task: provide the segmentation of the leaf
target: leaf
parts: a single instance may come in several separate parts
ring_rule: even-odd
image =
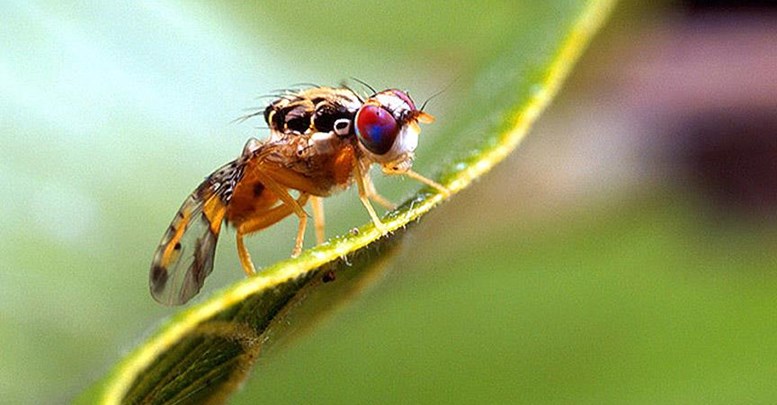
[[[353,232],[306,251],[300,257],[280,262],[263,270],[258,276],[241,281],[175,316],[157,333],[124,359],[103,382],[84,394],[80,401],[148,403],[223,401],[241,384],[260,355],[314,324],[312,320],[360,290],[379,274],[380,264],[388,260],[405,233],[428,212],[443,201],[445,197],[426,187],[383,218],[390,234],[382,235],[369,223]],[[473,78],[456,122],[449,123],[447,134],[437,136],[452,145],[452,140],[465,139],[457,148],[445,146],[447,162],[437,180],[455,193],[465,188],[506,157],[519,143],[556,93],[578,57],[612,7],[612,2],[591,0],[587,2],[557,2],[558,20],[538,24],[530,42],[512,41]],[[460,149],[468,152],[457,156]]]

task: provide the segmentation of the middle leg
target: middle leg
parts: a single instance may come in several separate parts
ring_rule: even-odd
[[[310,200],[313,211],[313,214],[315,230],[317,240],[317,244],[322,244],[325,239],[325,220],[323,204],[323,197],[312,196]]]

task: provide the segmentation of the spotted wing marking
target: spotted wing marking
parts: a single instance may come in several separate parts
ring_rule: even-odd
[[[155,300],[165,305],[176,305],[185,303],[199,292],[206,277],[212,272],[214,255],[220,229],[235,187],[242,177],[246,159],[243,157],[222,167],[208,177],[184,202],[169,227],[155,253],[151,266],[149,278],[150,291]]]

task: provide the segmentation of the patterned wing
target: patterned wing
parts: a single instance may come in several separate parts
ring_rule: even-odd
[[[155,253],[151,266],[149,278],[150,291],[154,299],[165,305],[179,305],[185,303],[197,294],[203,285],[205,279],[212,271],[215,250],[220,229],[235,187],[242,176],[245,163],[242,157],[219,169],[208,177],[184,202],[172,222]]]

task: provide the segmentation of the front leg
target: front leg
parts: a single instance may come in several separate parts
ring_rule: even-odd
[[[374,184],[369,174],[368,169],[365,169],[363,173],[363,177],[365,192],[369,199],[376,202],[382,206],[387,210],[392,210],[396,208],[396,205],[378,193],[375,188]]]
[[[370,202],[369,196],[367,192],[367,187],[365,184],[364,170],[358,162],[358,160],[354,166],[355,182],[356,180],[360,200],[368,212],[375,226],[382,234],[386,234],[387,230],[377,215]]]
[[[450,190],[444,186],[414,171],[410,169],[403,171],[393,171],[384,167],[383,169],[384,173],[391,175],[403,175],[413,179],[422,183],[428,186],[437,190],[439,194],[446,198],[450,196],[451,194]]]

